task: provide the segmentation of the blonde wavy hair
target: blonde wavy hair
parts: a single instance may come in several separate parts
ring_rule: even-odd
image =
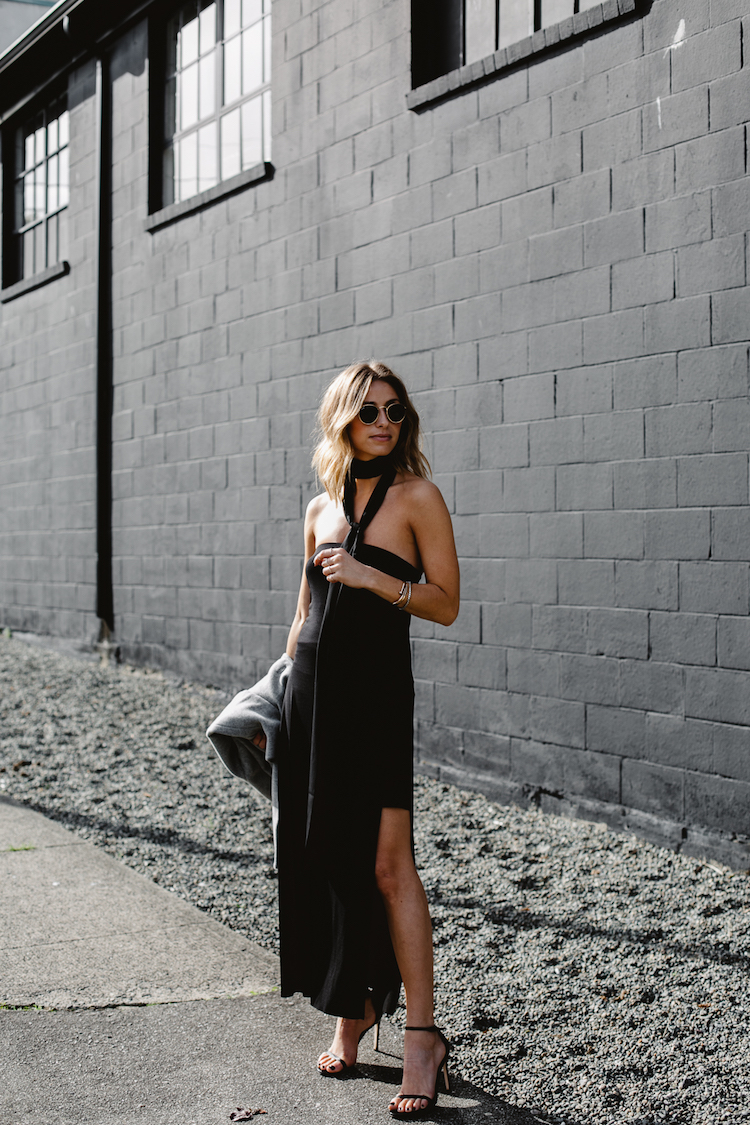
[[[397,472],[406,471],[427,479],[431,474],[430,465],[422,451],[422,434],[419,417],[400,378],[382,362],[373,361],[352,364],[332,380],[325,392],[317,416],[317,443],[313,453],[312,463],[319,479],[331,499],[339,502],[343,497],[345,483],[354,455],[348,432],[348,428],[366,402],[373,382],[379,380],[387,382],[405,408],[406,414],[401,426],[398,442],[393,451],[392,462]]]

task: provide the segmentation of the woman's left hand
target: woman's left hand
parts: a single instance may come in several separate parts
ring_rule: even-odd
[[[315,565],[321,566],[324,575],[329,583],[337,583],[354,588],[360,588],[365,585],[366,575],[370,568],[354,559],[348,552],[340,547],[335,548],[324,548],[315,558]]]

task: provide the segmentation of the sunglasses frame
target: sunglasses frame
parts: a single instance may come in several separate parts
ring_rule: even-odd
[[[365,425],[373,425],[379,420],[381,408],[385,410],[386,416],[389,422],[393,424],[400,424],[405,420],[406,414],[406,409],[403,403],[397,400],[388,403],[384,408],[377,407],[374,403],[365,403],[358,413],[359,420]],[[403,416],[399,419],[392,419],[389,412],[393,408],[397,408],[403,411]],[[362,417],[363,412],[371,410],[376,410],[375,416],[370,422]]]

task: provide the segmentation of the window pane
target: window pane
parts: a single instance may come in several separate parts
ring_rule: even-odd
[[[496,35],[496,0],[466,0],[465,9],[465,53],[464,62],[467,64],[482,58],[494,52]]]
[[[199,17],[200,31],[200,54],[203,55],[212,50],[216,43],[216,4],[212,3],[201,12]]]
[[[180,127],[184,130],[198,121],[198,68],[197,63],[181,73],[178,77],[178,89],[180,109]]]
[[[34,228],[32,228],[23,235],[23,251],[22,276],[24,279],[33,275],[34,271]]]
[[[45,142],[46,138],[46,131],[43,126],[36,130],[35,139],[35,159],[37,164],[43,160],[46,154],[46,146]]]
[[[69,142],[69,114],[67,110],[59,116],[59,143],[60,147],[66,146]]]
[[[47,222],[47,265],[54,265],[58,260],[58,216],[54,214]]]
[[[240,29],[240,0],[225,0],[224,5],[224,38],[226,39],[235,34]]]
[[[40,224],[34,228],[34,273],[38,273],[44,270],[46,266],[45,253],[46,250],[44,224]]]
[[[261,98],[256,98],[243,104],[241,108],[242,114],[242,165],[243,171],[261,162],[263,158],[262,135],[262,118],[261,111],[262,103]]]
[[[270,162],[271,158],[271,139],[272,135],[271,126],[271,95],[270,91],[265,91],[262,96],[263,104],[263,160]]]
[[[68,213],[67,210],[59,213],[57,217],[58,229],[58,261],[63,261],[67,259],[68,255]]]
[[[58,176],[59,188],[59,198],[58,203],[61,208],[67,206],[69,199],[69,151],[66,147],[59,154]]]
[[[45,214],[46,210],[46,192],[45,169],[42,164],[35,172],[35,203],[36,217],[39,218]]]
[[[32,169],[24,178],[24,195],[23,226],[34,221],[36,217],[35,205],[36,201],[35,188],[35,173]]]
[[[45,214],[46,210],[46,193],[45,170],[44,165],[38,167],[35,173],[36,178],[35,183],[35,201],[36,217],[39,218]]]
[[[246,94],[258,88],[263,83],[262,70],[263,55],[262,50],[262,26],[259,22],[242,33],[243,72],[242,81],[242,93]]]
[[[52,153],[56,152],[59,146],[58,139],[58,125],[59,119],[55,118],[54,120],[50,121],[47,127],[47,152]]]
[[[241,172],[240,144],[240,109],[238,108],[221,117],[221,179],[227,179]]]
[[[217,122],[211,122],[200,129],[198,134],[199,140],[198,144],[199,156],[199,175],[198,190],[203,191],[212,187],[218,182]]]
[[[165,92],[165,102],[164,133],[165,139],[171,138],[176,131],[176,102],[177,78],[173,77],[167,80]]]
[[[185,24],[181,30],[179,38],[179,66],[183,69],[198,59],[199,34],[199,25],[196,17],[189,22]]]
[[[197,133],[194,132],[183,138],[177,145],[177,161],[178,173],[176,194],[179,201],[189,198],[197,193],[198,188],[197,159]]]
[[[241,94],[241,41],[239,35],[226,43],[224,49],[224,105],[232,104]]]
[[[175,171],[174,162],[175,158],[174,149],[170,146],[164,151],[163,158],[163,205],[167,206],[171,204],[175,201]]]
[[[262,0],[242,0],[242,23],[243,27],[247,27],[251,24],[260,19],[262,12]]]
[[[500,0],[499,13],[498,44],[500,48],[519,41],[533,33],[533,0]]]
[[[34,134],[32,133],[25,137],[24,156],[24,169],[33,168],[35,162],[34,159]]]
[[[541,27],[547,27],[564,19],[574,14],[574,0],[542,0],[541,15]],[[581,4],[582,8],[586,4]]]
[[[272,46],[271,35],[271,19],[269,15],[265,20],[263,25],[264,43],[264,81],[269,82],[271,78],[271,50]]]
[[[58,156],[55,155],[49,158],[47,169],[47,208],[49,212],[53,212],[57,210],[59,205],[59,199]]]
[[[200,75],[200,120],[210,116],[216,111],[216,51],[200,59],[199,65]]]

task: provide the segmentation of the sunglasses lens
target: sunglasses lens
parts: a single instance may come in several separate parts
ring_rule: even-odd
[[[373,403],[367,403],[359,410],[359,418],[362,423],[368,425],[374,424],[378,419],[380,412],[379,408]],[[392,423],[399,423],[403,421],[406,413],[404,405],[399,402],[392,402],[385,409],[388,420]]]

